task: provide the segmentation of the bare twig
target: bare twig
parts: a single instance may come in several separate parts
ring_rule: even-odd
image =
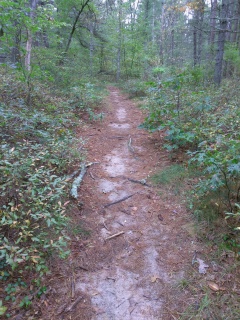
[[[65,181],[67,182],[74,178],[77,174],[78,174],[79,170],[75,170],[72,174],[68,175]]]
[[[89,174],[94,181],[95,179],[92,173],[90,171]]]
[[[128,215],[130,215],[130,212],[126,211],[128,210],[123,209],[121,210],[120,211]]]
[[[78,266],[74,268],[77,269],[81,269],[85,271],[90,271],[88,269],[82,266]]]
[[[84,298],[81,296],[79,296],[76,300],[67,307],[66,306],[65,310],[62,311],[67,312],[73,311],[72,310],[73,308],[77,306],[76,305]]]
[[[103,221],[103,225],[108,232],[109,230],[106,225],[104,219]]]
[[[75,279],[74,274],[71,278],[71,299],[74,299],[75,295]]]
[[[128,147],[131,152],[134,153],[134,150],[131,144],[132,144],[132,140],[130,136],[128,143]]]
[[[120,231],[122,232],[119,232],[113,235],[106,238],[105,240],[109,240],[113,238],[117,237],[125,233],[123,232],[125,231]]]
[[[197,259],[197,253],[195,249],[194,254],[192,260],[192,265],[193,265],[197,262],[196,257]]]
[[[138,183],[142,185],[144,185],[150,187],[152,186],[148,184],[147,184],[145,179],[140,180],[130,179],[132,178],[127,178],[128,181],[129,179],[129,181],[134,183]]]
[[[106,208],[121,202],[126,200],[138,193],[138,192],[135,193],[128,196],[126,196],[118,200],[108,204],[104,205],[104,208]]]
[[[111,137],[107,137],[107,139],[118,139],[122,140],[126,138],[122,136],[113,136]]]
[[[130,136],[128,143],[128,148],[131,153],[132,151],[133,156],[136,160],[140,160],[135,154],[134,148],[132,146],[132,140]]]
[[[86,167],[90,167],[90,166],[95,164],[99,164],[101,162],[91,162],[87,164],[86,163]]]

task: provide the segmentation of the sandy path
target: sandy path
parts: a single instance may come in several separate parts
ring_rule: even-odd
[[[54,293],[48,301],[49,305],[42,319],[101,320],[149,320],[153,319],[174,320],[179,313],[196,300],[187,290],[181,290],[179,283],[184,277],[186,268],[190,267],[194,251],[201,251],[194,235],[189,227],[191,220],[190,215],[186,212],[184,203],[167,187],[153,188],[149,176],[171,164],[166,151],[161,148],[163,140],[159,134],[154,136],[138,128],[144,117],[140,109],[116,88],[112,86],[104,107],[105,116],[103,122],[98,122],[79,128],[79,135],[87,141],[88,162],[99,162],[89,167],[79,191],[79,206],[75,206],[73,213],[75,222],[70,257],[64,264],[60,263],[51,279],[55,278]],[[71,312],[66,312],[67,308],[74,300],[78,302]],[[129,196],[132,196],[123,201],[109,206],[105,206]],[[146,180],[148,185],[133,182]],[[90,236],[81,230],[91,230]],[[120,232],[120,236],[106,239]]]
[[[177,203],[173,195],[165,193],[161,198],[158,194],[156,188],[142,185],[128,180],[129,179],[138,180],[147,179],[149,174],[157,168],[164,167],[169,164],[166,153],[153,143],[154,139],[137,127],[142,121],[142,114],[131,101],[125,99],[116,88],[110,88],[110,95],[108,99],[108,113],[103,123],[93,128],[92,133],[88,131],[89,146],[89,159],[101,162],[90,170],[80,193],[84,199],[84,203],[89,203],[86,216],[83,209],[83,219],[94,222],[96,232],[92,247],[80,254],[81,265],[88,271],[81,271],[77,276],[76,289],[79,293],[89,297],[92,308],[91,319],[100,320],[121,320],[172,319],[167,315],[165,306],[168,300],[168,288],[178,282],[183,276],[183,266],[185,257],[192,253],[195,248],[187,238],[183,229],[177,225],[186,223],[183,218],[184,208]],[[133,194],[130,198],[117,204],[104,208],[105,205]],[[120,236],[107,240],[105,238],[123,231]]]

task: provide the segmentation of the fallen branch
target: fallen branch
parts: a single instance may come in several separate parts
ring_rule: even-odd
[[[65,181],[67,182],[74,178],[77,174],[78,174],[79,170],[75,170],[72,174],[68,175]]]
[[[129,178],[126,179],[129,180],[129,181],[134,183],[138,183],[142,185],[144,185],[150,187],[152,186],[148,184],[147,184],[145,179],[140,180],[136,180]]]
[[[95,179],[92,173],[90,171],[89,174],[94,181]]]
[[[133,156],[136,160],[140,160],[139,159],[136,155],[135,157],[135,152],[132,146],[132,140],[130,136],[128,143],[128,148],[130,152],[132,152]]]
[[[103,225],[108,232],[109,230],[106,225],[105,222],[106,221],[103,221]]]
[[[85,174],[86,174],[86,167],[85,163],[82,163],[81,168],[80,174],[77,177],[73,182],[72,187],[70,193],[71,197],[74,197],[72,198],[77,199],[78,195],[77,190],[81,183]]]
[[[115,234],[106,238],[105,240],[109,240],[113,238],[117,237],[125,233],[123,232],[125,231],[121,231],[121,232]]]
[[[118,200],[108,204],[104,205],[104,208],[106,208],[119,203],[128,199],[138,193],[138,192],[135,193],[128,196],[126,196]]]
[[[76,307],[76,305],[84,298],[81,296],[79,296],[76,300],[67,307],[65,308],[64,312],[71,312],[74,307]]]
[[[107,139],[118,139],[122,140],[126,138],[122,136],[113,136],[111,137],[107,137]]]
[[[131,152],[134,153],[134,150],[132,146],[131,147],[132,140],[130,136],[128,143],[128,147]]]
[[[71,278],[71,299],[74,299],[75,295],[75,279],[74,274]]]
[[[99,164],[101,162],[91,162],[87,164],[86,163],[86,167],[90,167],[90,166],[95,164]]]

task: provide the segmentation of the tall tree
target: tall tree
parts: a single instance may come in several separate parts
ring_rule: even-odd
[[[29,72],[31,71],[31,61],[32,43],[33,39],[32,38],[32,33],[30,29],[28,27],[27,32],[27,37],[26,48],[25,63],[25,67],[28,73]],[[32,22],[33,24],[34,22],[34,18],[36,9],[38,4],[38,0],[30,0],[29,7],[30,5],[30,11],[29,15]]]
[[[224,49],[228,24],[228,18],[229,0],[222,0],[222,2],[220,10],[219,22],[218,39],[217,48],[216,59],[214,75],[214,81],[216,85],[220,85],[222,78],[223,59],[224,55]]]

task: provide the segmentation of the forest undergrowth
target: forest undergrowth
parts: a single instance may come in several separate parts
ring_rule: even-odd
[[[10,72],[7,66],[2,66],[0,117],[1,150],[0,159],[1,192],[0,233],[1,239],[0,254],[0,279],[1,283],[0,314],[10,318],[17,308],[34,309],[42,295],[46,293],[48,288],[42,279],[51,270],[51,260],[68,257],[68,242],[71,236],[71,218],[69,214],[75,204],[69,201],[69,192],[73,171],[79,169],[84,157],[83,147],[86,142],[75,139],[75,130],[83,125],[85,121],[101,120],[104,115],[101,111],[101,102],[105,92],[102,86],[87,80],[80,80],[67,87],[57,89],[52,85],[43,85],[41,81],[33,80],[30,101],[28,87],[15,75]],[[209,280],[210,288],[202,284],[198,274],[191,268],[179,285],[184,290],[191,290],[193,295],[202,295],[201,303],[195,308],[190,307],[182,314],[178,314],[178,319],[218,319],[224,305],[225,319],[237,319],[239,314],[237,304],[239,300],[238,284],[240,209],[240,187],[239,183],[240,161],[239,123],[240,119],[239,104],[238,80],[225,80],[220,88],[213,87],[206,81],[200,68],[176,70],[163,68],[154,73],[150,81],[134,80],[126,81],[122,86],[132,98],[137,97],[141,107],[147,115],[144,123],[140,127],[151,132],[158,131],[166,137],[164,147],[174,164],[153,177],[153,182],[158,185],[166,185],[184,200],[195,222],[195,228],[199,241],[208,247],[204,254],[212,256],[212,261],[219,267],[218,277]]]
[[[239,89],[239,79],[224,80],[221,87],[216,87],[205,79],[201,69],[192,68],[170,70],[162,68],[154,80],[146,82],[137,82],[136,87],[133,81],[123,88],[129,92],[131,97],[140,97],[140,106],[147,115],[140,127],[152,132],[158,131],[165,141],[164,147],[173,161],[173,165],[158,173],[152,177],[153,183],[167,187],[182,198],[193,218],[194,224],[194,231],[205,249],[206,260],[211,257],[212,262],[216,267],[216,276],[210,279],[208,287],[201,281],[201,277],[191,268],[179,285],[184,290],[190,290],[194,296],[198,295],[202,296],[202,302],[195,308],[189,306],[177,319],[238,319],[240,312],[239,307],[239,272],[240,236],[240,135],[239,131],[240,115],[239,105],[240,101]]]
[[[54,257],[66,258],[69,253],[68,244],[71,234],[69,226],[71,222],[70,212],[75,204],[69,201],[69,192],[72,181],[71,175],[74,170],[79,171],[84,157],[83,149],[85,141],[76,138],[75,129],[83,125],[87,121],[99,120],[103,115],[99,110],[104,93],[104,89],[86,80],[78,83],[64,92],[36,81],[32,83],[31,99],[29,104],[29,92],[25,83],[18,80],[18,76],[11,74],[8,66],[2,66],[0,71],[2,81],[0,87],[1,94],[0,113],[0,135],[1,139],[0,154],[0,202],[1,206],[0,217],[0,280],[1,284],[0,315],[5,315],[7,319],[12,317],[13,311],[20,308],[29,309],[33,303],[37,304],[42,295],[46,293],[48,289],[41,279],[51,270],[50,263]]]

